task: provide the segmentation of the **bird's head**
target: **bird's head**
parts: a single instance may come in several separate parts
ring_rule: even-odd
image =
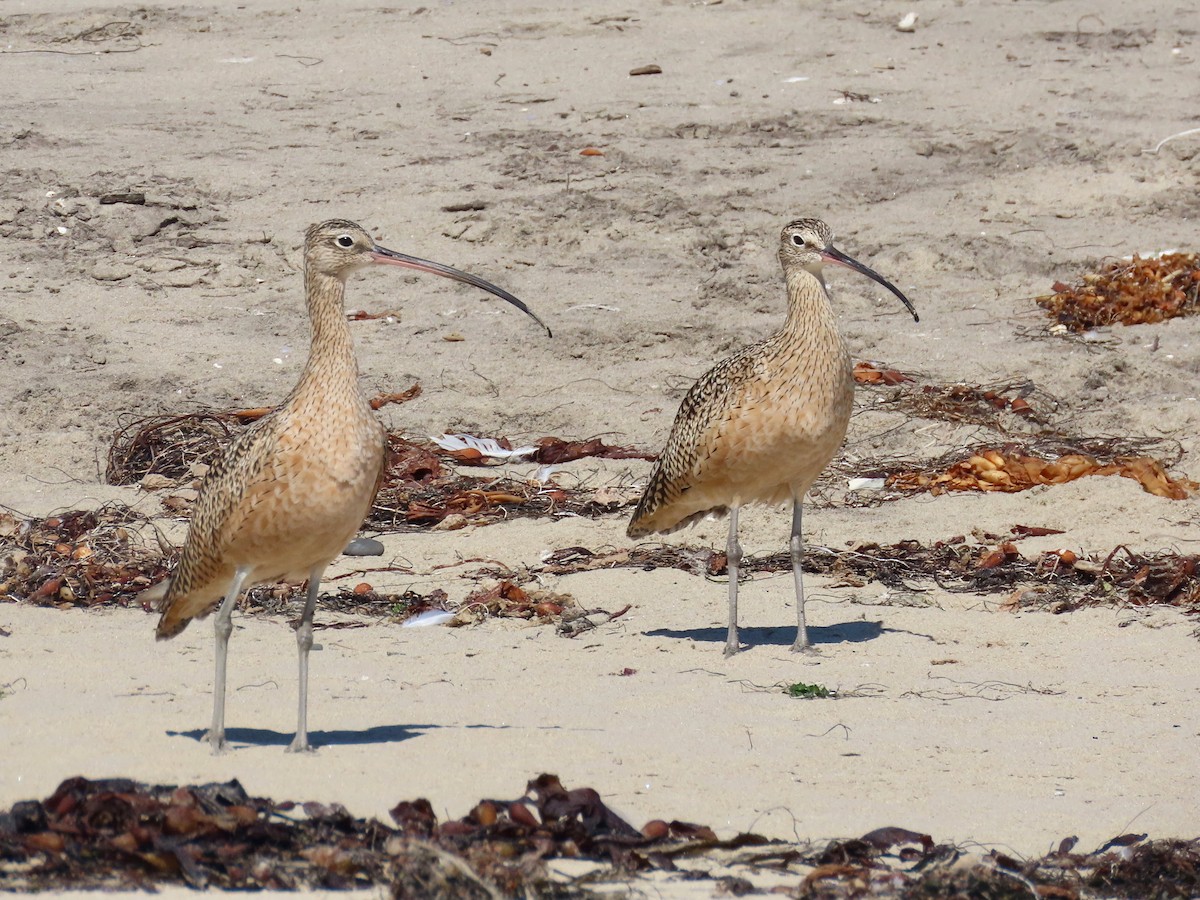
[[[915,321],[919,321],[919,317],[913,305],[897,287],[872,269],[839,250],[833,245],[834,235],[828,225],[817,218],[797,219],[785,226],[781,232],[779,259],[786,273],[798,268],[806,270],[824,284],[823,265],[828,261],[854,270],[872,279],[898,297],[912,315]]]

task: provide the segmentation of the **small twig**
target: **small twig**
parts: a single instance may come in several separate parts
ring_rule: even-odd
[[[0,54],[8,55],[38,53],[44,53],[60,55],[98,55],[136,52],[152,45],[140,44],[138,46],[129,48],[111,48],[77,51],[45,49],[3,50]]]
[[[1078,47],[1086,45],[1085,33],[1083,30],[1083,22],[1089,19],[1095,19],[1101,28],[1105,27],[1104,20],[1099,16],[1095,14],[1086,14],[1077,19],[1075,41]]]
[[[430,842],[414,839],[411,843],[432,855],[448,869],[455,871],[465,879],[485,892],[491,900],[504,900],[504,895],[490,882],[473,870],[465,860],[444,850]]]
[[[323,58],[309,56],[286,54],[276,54],[276,58],[288,58],[297,60],[303,65],[307,67],[315,66],[324,63]]]
[[[123,38],[136,37],[138,33],[131,22],[122,20],[108,22],[89,28],[70,36],[54,38],[51,42],[58,43],[67,43],[79,40],[86,41],[98,41],[110,38]],[[118,27],[122,30],[111,33]]]
[[[848,726],[843,723],[836,723],[820,734],[809,734],[808,737],[824,737],[830,734],[834,729],[841,728],[844,732],[844,740],[849,740],[850,734],[850,730]]]

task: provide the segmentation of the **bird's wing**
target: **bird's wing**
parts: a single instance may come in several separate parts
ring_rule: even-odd
[[[667,441],[629,525],[628,534],[635,538],[657,531],[668,532],[684,526],[709,511],[724,511],[720,504],[694,510],[684,501],[688,491],[703,482],[714,459],[712,451],[722,443],[716,438],[736,411],[745,393],[746,385],[754,379],[758,361],[757,344],[745,348],[716,364],[692,385],[682,401]]]
[[[189,618],[208,613],[219,601],[227,587],[228,567],[223,561],[224,550],[238,533],[262,497],[261,483],[268,472],[275,448],[273,416],[266,416],[236,438],[212,466],[204,479],[178,565],[159,607],[162,614],[158,628],[159,637],[167,637],[182,630]]]

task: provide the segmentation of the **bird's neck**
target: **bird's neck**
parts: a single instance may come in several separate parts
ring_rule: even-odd
[[[787,315],[783,326],[777,334],[777,339],[791,351],[812,354],[847,356],[847,351],[838,329],[827,288],[822,277],[802,268],[796,267],[785,271],[788,299]]]
[[[340,278],[307,270],[305,279],[308,311],[311,327],[311,341],[309,355],[294,394],[317,392],[322,393],[344,392],[348,385],[356,395],[359,391],[357,384],[358,371],[352,336],[344,309],[345,282]]]

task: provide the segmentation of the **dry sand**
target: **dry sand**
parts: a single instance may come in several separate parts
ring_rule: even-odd
[[[419,400],[380,411],[387,426],[417,436],[457,430],[521,440],[552,434],[658,448],[686,385],[724,354],[776,327],[784,302],[774,249],[780,225],[803,214],[826,218],[843,248],[894,280],[920,308],[919,326],[882,290],[851,273],[830,273],[839,317],[852,351],[940,382],[1027,379],[1062,402],[1055,417],[1072,434],[1173,437],[1184,449],[1179,470],[1197,476],[1199,320],[1100,332],[1091,343],[1053,337],[1031,299],[1109,256],[1198,245],[1200,134],[1159,141],[1197,125],[1196,3],[1136,5],[1107,0],[981,4],[920,0],[915,33],[895,28],[909,3],[451,3],[382,8],[250,2],[114,7],[45,0],[0,8],[7,120],[0,129],[0,502],[29,516],[116,499],[161,516],[159,496],[103,485],[103,462],[114,427],[133,415],[277,403],[297,377],[307,346],[297,248],[308,223],[331,215],[364,222],[385,245],[471,270],[516,292],[556,330],[552,341],[507,305],[435,279],[371,271],[351,282],[348,305],[401,316],[355,324],[364,386],[372,392],[423,384]],[[253,794],[342,802],[364,816],[419,795],[456,817],[482,796],[514,796],[542,770],[595,789],[636,824],[660,815],[783,837],[850,836],[887,824],[1039,854],[1070,833],[1087,848],[1125,830],[1193,837],[1200,791],[1195,759],[1200,671],[1193,621],[1173,610],[1098,609],[1062,615],[998,612],[999,597],[808,582],[816,658],[787,653],[794,616],[790,577],[757,578],[743,587],[744,653],[722,658],[725,584],[673,571],[618,570],[549,580],[588,607],[634,606],[626,616],[574,641],[522,622],[411,630],[389,624],[321,634],[309,720],[321,752],[299,757],[282,753],[294,724],[294,641],[283,620],[239,619],[231,650],[230,753],[213,759],[199,740],[211,707],[211,628],[201,622],[172,643],[155,644],[152,618],[137,610],[65,612],[1,604],[0,804],[47,795],[67,775],[125,775],[156,783],[239,778]],[[1124,478],[1093,478],[1018,494],[907,499],[865,509],[830,500],[806,514],[806,539],[830,547],[1046,525],[1066,533],[1020,544],[1026,555],[1056,545],[1089,552],[1195,548],[1197,502],[1158,499]],[[380,589],[443,587],[458,600],[475,585],[446,563],[482,555],[517,567],[563,546],[625,546],[624,519],[534,521],[385,537],[388,561],[407,561],[419,575],[375,580]],[[985,438],[983,430],[879,410],[862,390],[845,457],[935,456]],[[580,460],[559,471],[564,483],[635,485],[650,467]],[[743,516],[747,553],[782,550],[788,516],[761,509]],[[798,702],[756,686],[815,681],[843,692],[838,701]],[[670,540],[720,547],[726,525],[709,521]],[[144,191],[146,205],[100,204],[104,193]],[[652,62],[663,74],[630,78],[629,70]]]

